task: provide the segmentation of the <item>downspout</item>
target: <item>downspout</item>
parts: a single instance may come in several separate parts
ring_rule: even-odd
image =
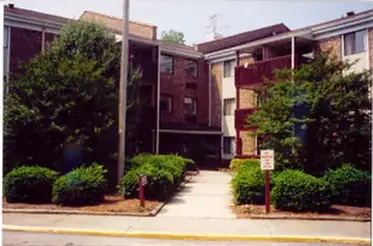
[[[161,51],[161,47],[159,44],[158,48],[157,67],[157,89],[156,104],[157,110],[156,108],[157,113],[156,120],[156,146],[155,150],[156,154],[159,154],[159,139],[160,133],[159,135],[160,127],[160,79],[160,63]]]
[[[42,40],[41,47],[42,45],[41,49],[42,55],[45,51],[45,34],[46,24],[45,22],[42,28]]]
[[[209,73],[208,71],[209,78],[208,82],[209,94],[209,113],[208,111],[209,116],[208,123],[209,121],[208,126],[211,127],[212,123],[212,104],[211,106],[212,102],[212,91],[211,86],[212,86],[211,82],[211,78],[212,74],[211,75],[212,69],[212,67],[210,61],[209,63]]]

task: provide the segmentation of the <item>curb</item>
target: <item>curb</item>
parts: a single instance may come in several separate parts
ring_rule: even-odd
[[[344,217],[326,216],[322,216],[308,217],[300,216],[274,215],[251,215],[248,217],[237,217],[237,219],[242,220],[248,219],[259,220],[267,219],[270,220],[309,220],[316,221],[314,220],[325,221],[342,221],[363,222],[371,222],[370,218],[355,217],[349,216]]]
[[[327,243],[354,244],[370,244],[371,240],[367,238],[339,237],[311,236],[282,235],[277,236],[273,235],[252,235],[216,234],[184,234],[145,232],[108,231],[83,229],[65,228],[33,227],[9,225],[3,225],[3,231],[11,231],[41,233],[71,234],[78,235],[104,236],[109,237],[125,237],[140,238],[157,239],[180,240],[193,240],[216,241],[256,241],[279,242],[304,242]]]
[[[33,214],[55,214],[78,215],[83,215],[102,216],[106,215],[111,216],[123,216],[146,217],[153,217],[157,215],[161,210],[173,197],[172,195],[167,201],[163,202],[162,201],[159,205],[149,212],[145,213],[139,213],[133,212],[135,213],[127,212],[98,212],[92,211],[70,210],[66,210],[60,209],[62,210],[48,209],[21,209],[7,208],[3,208],[2,211],[4,213],[10,213]],[[184,187],[186,183],[191,182],[189,181],[193,178],[190,176],[186,177],[185,178],[185,179],[182,183],[178,189],[180,190]]]
[[[12,209],[6,208],[1,211],[4,213],[11,213],[32,214],[55,214],[76,215],[83,215],[102,216],[106,215],[111,216],[132,216],[143,217],[147,217],[151,216],[151,212],[149,213],[135,213],[115,212],[98,212],[90,211],[70,210],[64,210],[44,209]]]

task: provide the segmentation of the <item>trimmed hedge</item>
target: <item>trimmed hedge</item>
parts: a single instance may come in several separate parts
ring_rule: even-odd
[[[100,165],[95,163],[90,166],[86,167],[84,166],[76,169],[63,176],[56,180],[53,186],[52,201],[57,204],[66,205],[72,205],[76,206],[83,205],[91,205],[98,204],[104,200],[104,194],[106,190],[107,186],[107,181],[104,176],[107,171]]]
[[[284,171],[276,176],[275,185],[271,192],[271,198],[272,202],[277,209],[293,211],[321,211],[331,207],[331,188],[328,182],[297,170],[289,170]]]
[[[184,178],[187,164],[193,165],[195,163],[191,160],[175,155],[160,155],[140,154],[131,159],[134,168],[128,172],[126,174],[122,179],[119,188],[122,194],[127,198],[138,197],[138,175],[143,174],[147,176],[147,180],[148,182],[144,189],[146,198],[158,200],[164,200],[178,187]]]
[[[355,168],[355,167],[349,164],[345,164],[340,168],[333,170],[329,170],[324,174],[323,179],[331,184],[333,197],[333,202],[337,204],[352,205],[369,205],[371,201],[371,177],[369,173]]]
[[[260,166],[260,159],[232,159],[229,166],[230,169],[235,172],[239,170],[239,168],[243,165],[256,166]]]
[[[14,169],[5,176],[4,181],[4,194],[6,198],[7,202],[12,203],[20,202],[27,203],[47,203],[51,201],[52,191],[52,187],[53,183],[58,177],[58,173],[50,169],[37,166],[22,166]]]
[[[246,165],[241,165],[236,174],[232,180],[232,185],[233,189],[234,197],[236,204],[263,204],[265,200],[264,194],[265,190],[265,177],[264,173],[260,168],[260,166]]]

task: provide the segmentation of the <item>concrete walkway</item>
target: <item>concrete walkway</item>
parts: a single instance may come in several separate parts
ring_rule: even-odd
[[[235,216],[230,209],[229,206],[233,201],[230,186],[231,175],[227,173],[215,171],[200,171],[199,175],[194,176],[190,182],[186,184],[180,192],[167,204],[163,208],[157,216],[158,217],[173,217],[196,218],[213,218],[228,219],[235,218]]]

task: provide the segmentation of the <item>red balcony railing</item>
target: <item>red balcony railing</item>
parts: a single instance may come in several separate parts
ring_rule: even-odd
[[[235,67],[235,83],[237,87],[249,87],[254,85],[264,83],[264,77],[270,79],[274,79],[274,71],[278,69],[291,68],[291,55],[287,55],[285,56],[277,57],[262,61],[251,64],[250,63],[247,67],[243,66]],[[295,63],[298,66],[298,60],[296,56]]]
[[[241,130],[247,128],[244,126],[247,126],[246,120],[248,115],[252,114],[257,109],[253,108],[249,108],[251,109],[236,109],[235,112],[235,126],[236,130]]]

